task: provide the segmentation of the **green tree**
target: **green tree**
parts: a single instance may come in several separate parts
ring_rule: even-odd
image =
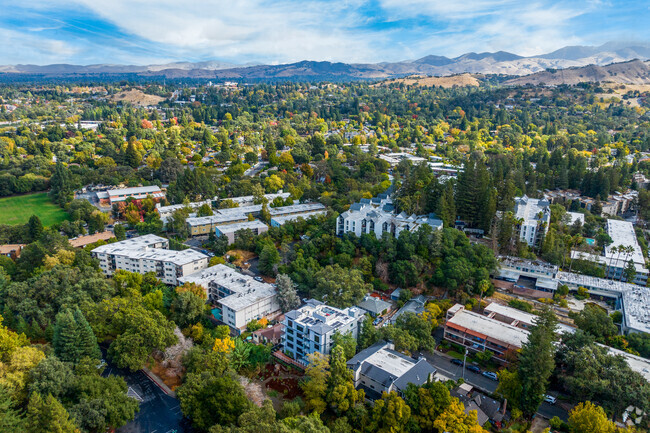
[[[182,386],[178,388],[177,394],[183,414],[189,418],[198,429],[205,430],[216,424],[225,425],[235,424],[240,415],[250,409],[251,405],[241,385],[230,375],[217,376],[205,370],[203,373],[194,373],[188,374]]]
[[[337,331],[332,336],[332,346],[339,346],[343,348],[344,355],[346,360],[351,359],[356,353],[357,342],[351,333],[342,334]]]
[[[115,236],[118,241],[121,241],[126,239],[126,229],[123,224],[115,224],[113,231]]]
[[[60,398],[69,388],[73,381],[73,374],[71,369],[57,358],[51,355],[45,359],[29,372],[29,382],[28,389],[30,393],[37,393],[41,395],[46,395],[50,394],[56,398]]]
[[[68,309],[57,314],[56,319],[52,343],[56,354],[62,361],[76,363],[81,357],[81,352],[78,346],[79,334],[79,330],[74,318],[73,313]]]
[[[12,398],[10,393],[2,386],[0,386],[0,432],[18,432],[23,431],[24,420],[18,410],[16,401]]]
[[[378,341],[379,337],[378,331],[373,324],[373,319],[368,315],[366,315],[361,325],[361,328],[359,332],[358,343],[358,347],[362,350],[374,344]]]
[[[205,203],[206,204],[201,205],[198,210],[197,212],[197,216],[201,217],[206,216],[212,216],[213,214],[212,208],[209,204]]]
[[[73,189],[72,182],[69,171],[60,161],[56,163],[55,170],[50,179],[50,190],[49,194],[53,202],[57,203],[60,207],[73,200]]]
[[[33,215],[29,218],[28,225],[27,223],[28,229],[29,237],[32,242],[39,240],[43,232],[43,226],[41,222],[39,216]]]
[[[443,190],[443,192],[440,198],[439,213],[443,221],[445,227],[454,227],[456,219],[456,208],[454,200],[453,182],[447,182]]]
[[[396,392],[392,391],[389,393],[383,392],[381,399],[375,401],[372,412],[371,427],[371,431],[379,433],[401,433],[407,431],[407,426],[411,416],[411,409],[401,397]]]
[[[279,274],[276,279],[278,301],[283,312],[287,312],[297,308],[300,304],[300,299],[298,296],[295,284],[287,274]]]
[[[29,433],[73,433],[77,430],[68,413],[61,403],[49,394],[44,400],[38,393],[34,393],[31,397],[27,408],[26,419],[26,431]]]
[[[604,342],[605,338],[613,336],[618,333],[618,329],[611,318],[604,309],[596,305],[590,304],[586,304],[584,309],[578,313],[571,313],[570,315],[577,327],[587,333]]]
[[[301,384],[305,399],[306,409],[320,414],[324,412],[327,407],[326,397],[330,375],[329,368],[329,362],[328,357],[318,352],[308,355],[309,363],[305,372],[305,378]]]
[[[139,167],[142,161],[142,157],[136,148],[134,142],[130,142],[127,147],[124,158],[125,158],[125,163],[131,167],[135,168]]]
[[[326,400],[333,411],[339,415],[343,414],[350,410],[358,403],[362,402],[364,397],[363,391],[358,391],[354,388],[354,384],[352,372],[347,368],[344,348],[340,346],[334,346],[330,355],[330,375],[327,385],[327,395]]]
[[[197,322],[201,317],[204,311],[205,305],[204,299],[194,293],[188,291],[179,293],[172,303],[171,308],[172,318],[182,329]]]
[[[354,269],[346,269],[336,264],[332,266],[329,265],[319,271],[314,275],[315,283],[313,290],[311,294],[323,300],[326,300],[328,304],[341,308],[345,308],[359,303],[367,293],[371,291],[371,286],[365,283],[361,271]]]
[[[280,256],[275,246],[271,244],[266,244],[263,248],[260,254],[259,262],[258,266],[262,274],[270,276],[274,275],[276,271],[276,265],[280,263]]]
[[[555,351],[557,319],[554,312],[548,308],[544,308],[540,313],[530,331],[527,342],[523,344],[519,357],[518,375],[522,386],[520,409],[527,415],[532,415],[536,412],[544,397],[549,379],[555,367],[554,357]]]
[[[75,309],[73,316],[77,329],[77,334],[78,338],[77,342],[80,358],[87,357],[97,359],[101,358],[101,353],[98,345],[96,336],[82,312],[78,309]]]

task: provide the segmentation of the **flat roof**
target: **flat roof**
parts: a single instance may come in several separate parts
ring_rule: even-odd
[[[256,220],[230,224],[218,225],[214,228],[222,233],[233,233],[239,230],[244,229],[268,229],[268,226],[259,220]]]
[[[209,290],[210,284],[215,284],[223,287],[234,293],[218,300],[219,303],[235,311],[239,311],[260,301],[277,295],[276,289],[270,284],[257,281],[252,277],[241,273],[223,264],[219,264],[178,279],[179,284],[192,282]]]
[[[272,217],[284,215],[290,213],[305,212],[319,210],[324,210],[325,206],[320,203],[304,203],[300,204],[286,206],[276,207],[269,207],[269,212]]]
[[[620,294],[622,301],[622,311],[626,326],[637,331],[646,332],[650,333],[650,289],[639,285],[573,273],[565,272],[558,272],[556,278],[560,284],[567,284],[584,287],[592,291],[601,291],[607,294]]]
[[[116,237],[113,232],[107,230],[102,232],[96,233],[92,235],[80,236],[74,239],[70,239],[69,242],[73,247],[82,247],[95,242],[102,240],[106,240],[111,239]]]
[[[111,196],[118,195],[141,194],[146,193],[161,192],[161,188],[156,185],[152,185],[154,186],[133,187],[121,189],[111,189],[106,192]]]
[[[272,217],[271,221],[277,224],[282,225],[288,222],[296,221],[301,218],[305,219],[305,220],[310,218],[314,216],[322,215],[328,213],[324,210],[316,210],[318,211],[313,211],[300,214],[285,215]]]
[[[608,219],[607,222],[607,232],[612,239],[613,243],[605,247],[605,256],[608,258],[613,257],[616,261],[616,258],[626,261],[632,260],[636,264],[645,264],[645,259],[638,243],[633,224],[631,222]],[[612,252],[612,248],[620,246],[631,246],[634,250],[632,254],[627,257],[626,253],[620,254],[617,252]]]
[[[95,253],[110,253],[116,249],[129,248],[133,249],[144,248],[163,242],[169,242],[166,238],[151,234],[145,235],[128,239],[114,243],[100,246],[91,251]]]
[[[521,347],[527,341],[528,333],[526,330],[489,318],[480,314],[469,311],[463,309],[455,313],[454,316],[447,320],[447,324],[452,324],[465,329],[484,335],[489,338],[500,341],[515,347]]]

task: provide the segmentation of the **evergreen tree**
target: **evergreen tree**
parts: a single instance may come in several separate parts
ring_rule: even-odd
[[[19,411],[16,409],[17,403],[12,399],[10,394],[4,386],[0,386],[0,432],[18,432],[23,431],[23,427],[24,421],[20,415]]]
[[[527,415],[535,414],[543,400],[550,377],[555,367],[554,357],[557,338],[556,329],[558,321],[553,311],[548,308],[544,308],[537,318],[534,325],[530,330],[528,340],[523,346],[520,354],[518,371],[521,384],[521,394],[520,409]]]
[[[278,301],[283,312],[286,312],[298,307],[300,304],[300,299],[297,294],[296,286],[288,275],[284,274],[281,274],[277,276],[276,282],[277,286]]]
[[[137,168],[140,164],[142,160],[141,156],[137,150],[133,141],[128,144],[125,154],[125,163],[133,168]]]
[[[43,399],[37,392],[31,396],[27,410],[26,425],[26,433],[73,433],[77,431],[75,425],[69,418],[69,414],[60,402],[50,395]]]
[[[76,309],[73,315],[77,331],[78,339],[79,359],[86,357],[100,359],[101,355],[95,334],[89,324],[82,312],[78,309]]]
[[[71,182],[70,174],[67,168],[65,168],[61,162],[57,162],[55,170],[50,179],[50,190],[49,194],[52,200],[60,206],[62,206],[72,200],[73,196],[73,189]]]
[[[56,355],[63,361],[76,363],[80,358],[81,351],[79,344],[79,331],[73,314],[69,309],[58,313],[56,317],[55,325],[52,344]]]
[[[454,195],[453,186],[452,182],[448,182],[445,186],[442,194],[440,200],[439,211],[439,215],[443,222],[445,227],[453,228],[455,226],[456,214],[456,208],[454,199]]]
[[[32,215],[28,222],[28,229],[29,237],[32,242],[39,240],[43,232],[43,226],[40,219],[37,215]]]
[[[330,357],[330,376],[328,381],[327,402],[334,411],[340,415],[345,413],[354,407],[358,402],[362,402],[364,397],[364,392],[355,390],[352,372],[347,367],[344,347],[337,345],[332,349]]]

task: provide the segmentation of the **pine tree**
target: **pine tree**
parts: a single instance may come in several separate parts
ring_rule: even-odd
[[[286,312],[298,307],[300,304],[300,299],[297,294],[295,284],[288,275],[284,274],[278,275],[276,280],[277,288],[278,301],[283,312]]]
[[[62,163],[58,162],[56,165],[55,170],[50,179],[50,190],[49,195],[54,202],[61,206],[72,200],[73,196],[70,175],[68,169],[64,167]]]
[[[442,219],[445,227],[449,228],[453,228],[455,226],[456,214],[456,208],[455,204],[453,186],[452,182],[448,182],[445,186],[442,194],[440,200],[439,215]]]
[[[78,334],[78,345],[81,358],[85,356],[98,359],[101,358],[101,355],[95,334],[89,324],[82,312],[77,308],[73,314]]]
[[[75,433],[77,430],[67,411],[60,402],[50,395],[43,399],[37,392],[31,396],[27,410],[26,432],[31,433]]]
[[[0,432],[18,432],[23,431],[23,427],[24,421],[21,417],[19,411],[16,409],[17,403],[12,399],[10,394],[4,386],[0,386]]]
[[[77,325],[72,312],[68,310],[57,313],[52,343],[56,354],[62,361],[76,363],[80,358],[81,351],[79,345],[79,334]]]
[[[39,217],[33,214],[28,221],[28,230],[29,236],[32,242],[39,240],[43,232],[43,226],[41,222]]]

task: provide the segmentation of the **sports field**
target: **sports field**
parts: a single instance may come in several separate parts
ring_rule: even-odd
[[[27,223],[31,215],[37,215],[45,227],[68,219],[69,215],[63,210],[51,202],[46,193],[36,193],[27,195],[7,197],[0,199],[0,224],[22,224]]]

